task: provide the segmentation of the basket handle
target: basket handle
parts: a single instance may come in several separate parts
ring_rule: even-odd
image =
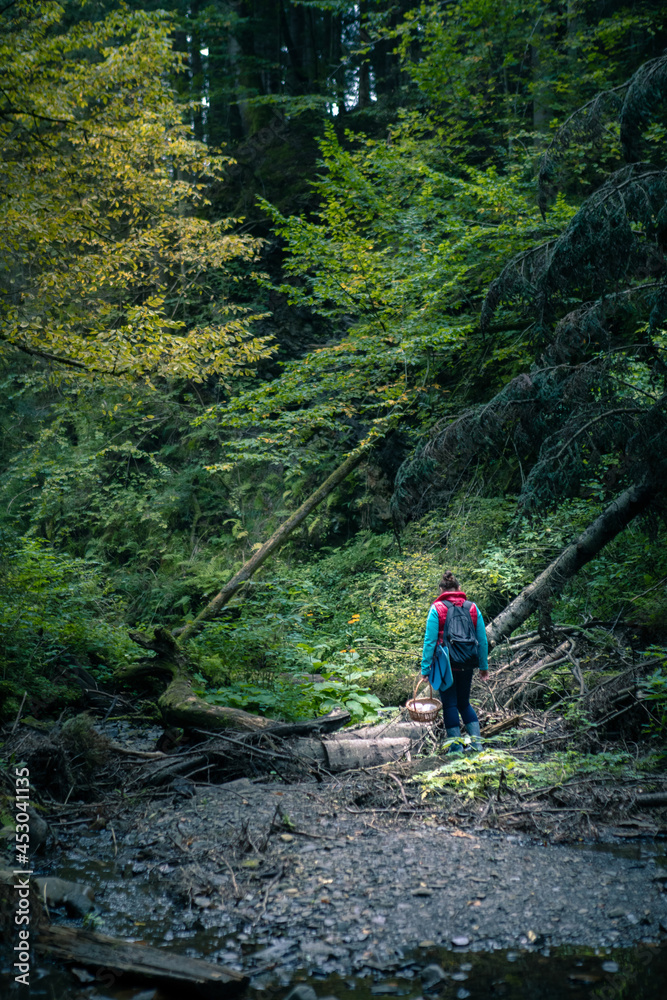
[[[427,676],[422,676],[418,680],[414,688],[413,695],[413,701],[415,700],[419,688],[424,681],[428,681],[429,691],[429,697],[432,701],[433,697],[433,690],[430,681]]]

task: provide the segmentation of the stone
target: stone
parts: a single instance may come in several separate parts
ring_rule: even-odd
[[[79,916],[85,916],[96,908],[94,901],[94,892],[91,887],[82,883],[72,882],[55,877],[49,877],[43,878],[39,877],[34,880],[41,898],[46,900],[47,905],[57,907],[63,905],[69,912]]]
[[[285,1000],[317,1000],[317,995],[314,989],[307,985],[301,984],[296,986],[289,992],[285,998]]]
[[[607,911],[607,915],[610,919],[619,918],[625,916],[625,909],[621,907],[614,907]]]
[[[451,941],[452,945],[456,947],[467,947],[470,943],[470,938],[466,936],[462,935],[452,936]]]
[[[30,851],[38,851],[45,844],[50,833],[50,828],[44,819],[38,813],[33,806],[28,806],[29,823]]]
[[[87,984],[95,981],[95,976],[91,974],[88,970],[73,966],[70,970],[80,983]]]
[[[619,968],[618,964],[615,962],[610,960],[602,963],[602,970],[609,973],[614,973],[618,972]]]
[[[446,980],[447,976],[443,968],[439,965],[432,963],[427,966],[422,970],[421,975],[422,986],[425,991],[433,989]]]

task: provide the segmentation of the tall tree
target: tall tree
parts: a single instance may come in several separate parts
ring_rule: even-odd
[[[246,371],[271,350],[263,339],[251,335],[250,316],[211,295],[211,279],[241,261],[251,269],[259,248],[250,237],[233,234],[227,222],[212,223],[203,217],[208,184],[221,175],[226,162],[195,141],[167,81],[180,67],[169,41],[170,24],[162,14],[116,12],[93,24],[82,22],[63,32],[60,25],[63,9],[59,4],[22,1],[4,8],[0,58],[0,132],[5,150],[0,208],[1,342],[15,350],[56,362],[74,372],[119,378],[182,376],[199,380],[208,374]]]

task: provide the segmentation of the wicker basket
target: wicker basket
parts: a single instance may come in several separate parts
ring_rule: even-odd
[[[416,696],[420,686],[427,678],[422,676],[416,684],[413,694],[413,698],[407,701],[406,708],[412,720],[418,722],[427,723],[432,722],[437,718],[442,706],[440,701],[433,697],[433,690],[430,682],[428,683],[429,689],[429,698],[417,698]]]

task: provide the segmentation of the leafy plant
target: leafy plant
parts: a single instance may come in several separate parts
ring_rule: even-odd
[[[92,668],[100,678],[109,677],[113,667],[128,660],[134,653],[134,648],[121,628],[122,606],[106,588],[98,566],[54,551],[48,544],[34,539],[22,539],[3,531],[0,535],[0,646],[3,650],[1,695],[3,716],[15,713],[24,690],[30,694],[29,706],[35,711],[37,707],[75,701],[79,689],[71,685],[71,669],[82,663],[91,670],[90,656],[96,665]]]
[[[424,773],[412,779],[421,786],[423,798],[446,790],[455,791],[467,797],[486,796],[492,788],[497,788],[500,781],[519,791],[553,785],[565,781],[577,774],[626,774],[631,772],[635,761],[631,754],[621,751],[587,755],[572,751],[554,752],[548,759],[537,761],[521,760],[515,757],[508,751],[488,748],[472,757],[459,757],[434,771]]]
[[[646,727],[649,732],[660,734],[667,732],[667,652],[662,648],[653,647],[649,652],[662,658],[663,663],[658,667],[647,677],[642,680],[639,685],[643,698],[651,712],[652,720]]]

